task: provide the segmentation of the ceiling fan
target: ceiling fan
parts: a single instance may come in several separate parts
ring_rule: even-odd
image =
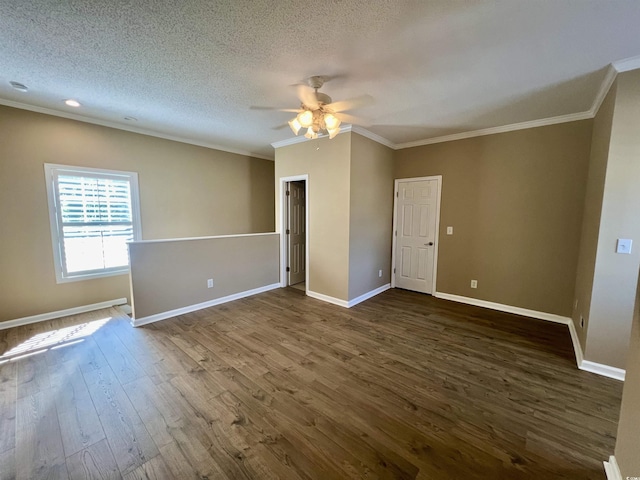
[[[297,116],[287,123],[297,136],[302,128],[306,128],[305,137],[311,139],[318,138],[318,135],[326,131],[331,139],[337,135],[342,122],[361,125],[366,124],[366,120],[343,112],[373,103],[373,98],[367,94],[347,100],[334,102],[327,94],[317,91],[332,77],[319,75],[310,77],[302,84],[297,85],[297,93],[301,104],[299,109],[281,109],[273,107],[251,107],[252,109],[273,110],[297,113]]]

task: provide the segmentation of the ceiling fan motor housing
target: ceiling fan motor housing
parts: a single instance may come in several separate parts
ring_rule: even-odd
[[[316,98],[318,103],[322,105],[326,105],[332,103],[332,98],[327,95],[323,93],[315,91]]]
[[[314,75],[316,76],[312,76],[307,79],[307,84],[312,88],[316,89],[316,90],[322,87],[325,82],[325,81],[329,78],[322,75]]]

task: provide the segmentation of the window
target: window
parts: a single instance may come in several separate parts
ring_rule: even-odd
[[[137,174],[132,172],[111,171],[98,169],[45,164],[45,170],[56,276],[58,283],[129,273],[129,263],[127,241],[141,240]]]

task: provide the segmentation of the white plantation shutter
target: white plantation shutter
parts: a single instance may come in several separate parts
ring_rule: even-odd
[[[59,282],[82,279],[128,272],[128,255],[127,242],[140,239],[137,191],[137,174],[130,172],[119,172],[46,164],[45,168],[51,213],[54,254],[56,261],[56,270]]]

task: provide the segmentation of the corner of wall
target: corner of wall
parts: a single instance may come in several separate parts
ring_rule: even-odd
[[[589,330],[593,287],[596,270],[596,261],[606,175],[617,85],[614,80],[610,85],[609,89],[605,94],[592,125],[592,129],[589,164],[589,169],[585,193],[581,233],[576,274],[572,319],[582,352],[586,352]],[[584,323],[584,328],[581,324],[581,318]]]

